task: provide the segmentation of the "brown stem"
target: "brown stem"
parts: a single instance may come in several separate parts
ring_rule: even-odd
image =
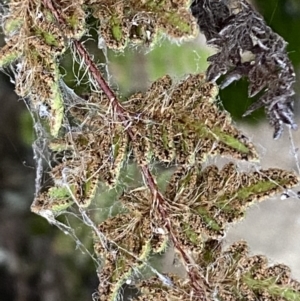
[[[159,190],[153,176],[150,171],[148,166],[143,165],[141,168],[146,184],[150,190],[154,198],[155,196],[158,203],[158,209],[163,219],[166,223],[166,227],[169,232],[175,248],[180,252],[185,263],[186,269],[196,294],[202,301],[206,301],[205,291],[203,287],[204,286],[204,282],[203,278],[200,285],[199,280],[199,274],[194,269],[190,268],[192,265],[188,256],[182,248],[175,235],[169,218],[165,208],[166,208],[166,202],[163,196]],[[88,68],[91,75],[105,94],[111,103],[114,110],[117,114],[117,118],[125,125],[130,123],[129,117],[125,109],[122,107],[115,94],[108,85],[94,62],[80,41],[72,40],[73,44],[80,57],[83,58],[85,63]],[[53,4],[51,0],[43,0],[44,5],[50,10],[61,25],[65,25],[65,21]],[[134,140],[135,136],[130,127],[125,126],[125,130],[131,139]]]

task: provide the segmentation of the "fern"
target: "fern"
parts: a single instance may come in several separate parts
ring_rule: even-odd
[[[96,64],[81,41],[91,25],[86,21],[91,15],[98,30],[99,39],[110,49],[121,51],[127,46],[145,45],[152,48],[162,35],[168,35],[173,40],[181,41],[195,36],[197,22],[208,38],[208,43],[220,45],[218,38],[228,46],[231,42],[224,33],[229,29],[233,31],[232,23],[249,13],[249,19],[265,24],[245,1],[222,2],[214,0],[194,1],[191,10],[196,19],[190,14],[190,1],[66,1],[36,0],[32,1],[11,1],[4,10],[3,27],[8,42],[0,51],[1,67],[13,66],[17,93],[28,100],[29,109],[35,122],[37,136],[36,153],[46,151],[41,149],[43,141],[53,159],[47,172],[49,180],[41,189],[38,174],[36,196],[30,209],[64,230],[66,225],[56,219],[60,215],[80,216],[93,235],[99,281],[99,300],[124,300],[124,291],[132,289],[131,300],[298,300],[300,296],[299,283],[292,279],[288,268],[282,265],[268,266],[264,256],[248,256],[246,243],[238,242],[225,251],[219,246],[229,224],[242,219],[247,206],[298,185],[298,178],[295,173],[278,169],[258,170],[247,173],[239,171],[236,160],[259,161],[254,145],[233,124],[229,114],[217,106],[218,86],[213,82],[222,73],[234,68],[232,72],[240,78],[241,61],[234,61],[231,51],[236,54],[237,49],[248,51],[259,48],[247,65],[251,91],[257,80],[250,76],[261,62],[256,60],[265,49],[260,42],[233,46],[228,53],[220,46],[220,53],[212,58],[207,74],[191,74],[177,83],[167,75],[155,81],[145,93],[135,93],[122,102],[105,80]],[[60,69],[60,59],[70,47],[79,64],[85,64],[90,78],[90,91],[80,97],[69,92],[63,81]],[[278,136],[282,122],[295,126],[292,121],[291,100],[284,94],[276,104],[267,102],[269,116]],[[286,56],[274,78],[266,76],[263,86],[269,85],[271,89],[286,70],[291,73],[292,68]],[[156,260],[165,260],[166,253],[174,266],[183,266],[184,276],[156,267]],[[234,160],[222,168],[212,165],[203,167],[208,157],[227,156]],[[107,216],[99,215],[109,193],[116,200],[109,206],[113,212]],[[267,28],[269,33],[266,39],[273,38],[279,43],[282,39]],[[221,62],[215,58],[223,55],[227,59]],[[277,56],[270,64],[280,64]],[[249,42],[249,32],[243,37]],[[227,83],[234,79],[230,74]],[[283,44],[280,51],[285,55]],[[36,159],[41,162],[41,153]],[[206,26],[212,20],[212,27]],[[131,180],[133,170],[137,171]],[[38,163],[39,173],[42,165]]]

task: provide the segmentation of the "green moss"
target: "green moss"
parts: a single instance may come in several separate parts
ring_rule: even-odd
[[[56,46],[58,46],[58,43],[55,36],[49,32],[44,31],[39,28],[35,28],[35,34],[43,39],[47,45]]]
[[[73,37],[73,38],[78,40],[84,35],[85,31],[85,24],[82,24],[83,20],[76,15],[73,15],[66,19],[67,24],[74,30],[72,31],[76,34]]]
[[[121,22],[118,18],[113,16],[110,21],[111,28],[111,32],[114,39],[119,42],[122,40],[123,36],[122,30],[122,26]]]
[[[248,187],[245,187],[241,188],[232,195],[226,195],[224,196],[216,202],[216,206],[226,212],[236,211],[236,208],[232,207],[230,204],[229,200],[233,198],[237,200],[241,200],[241,202],[243,202],[251,197],[253,197],[253,199],[259,195],[266,193],[273,190],[272,189],[279,187],[278,186],[278,185],[282,185],[285,183],[280,183],[276,182],[276,183],[269,181],[261,181],[257,183]]]
[[[183,231],[186,236],[189,240],[191,242],[195,245],[198,246],[201,242],[201,238],[199,238],[199,235],[191,228],[189,224],[185,223],[181,231]]]
[[[66,21],[71,27],[76,28],[79,24],[78,20],[79,21],[76,15],[73,15],[69,17],[69,19],[68,17]]]
[[[65,187],[51,187],[48,191],[48,195],[50,200],[52,200],[51,204],[49,209],[50,209],[54,212],[60,212],[65,210],[69,207],[74,203],[71,197],[69,190]],[[72,190],[72,187],[69,188]]]
[[[248,198],[252,195],[260,194],[266,192],[270,191],[274,188],[278,187],[279,183],[276,183],[268,181],[262,181],[258,183],[250,186],[251,187],[245,187],[241,189],[237,192],[237,198],[242,200]]]
[[[9,19],[5,21],[4,27],[4,31],[5,35],[9,35],[16,31],[21,27],[23,23],[23,19],[19,18],[15,18],[13,19]]]
[[[48,22],[56,22],[56,20],[52,13],[48,10],[46,10],[42,13],[44,13],[45,20]]]
[[[159,1],[155,0],[149,0],[145,5],[149,11],[153,12],[160,11],[160,9],[164,7],[165,5],[165,1],[163,0]]]
[[[2,53],[0,55],[0,68],[6,67],[14,62],[20,57],[21,53],[20,51],[13,49],[15,50],[8,51],[2,51]],[[7,50],[4,48],[1,49],[3,50],[3,49]]]
[[[47,45],[56,46],[58,46],[58,43],[55,36],[48,32],[43,32],[42,35]]]
[[[205,263],[209,265],[210,264],[215,261],[215,257],[214,253],[212,249],[205,248],[205,250],[203,250],[202,255],[202,259]]]
[[[196,210],[208,227],[215,231],[219,231],[223,229],[222,228],[217,222],[209,213],[206,209],[202,207],[198,207]]]
[[[200,123],[198,123],[194,125],[200,137],[210,138],[216,141],[220,141],[222,142],[231,148],[238,151],[240,153],[245,154],[249,154],[251,151],[248,147],[239,140],[233,136],[230,135],[224,132],[218,127],[214,127],[213,129],[209,129],[209,128],[205,126],[205,124],[198,122]]]
[[[125,134],[122,130],[122,132],[117,134],[113,136],[113,158],[115,159],[121,154],[120,152],[120,148],[123,141],[123,140],[121,136],[122,135],[126,135],[126,132]]]
[[[213,131],[217,136],[220,141],[229,146],[235,149],[241,153],[248,154],[250,151],[243,143],[234,137],[221,131],[221,129],[219,128],[214,128]]]

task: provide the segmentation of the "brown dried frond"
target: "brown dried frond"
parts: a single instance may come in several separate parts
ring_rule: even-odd
[[[52,136],[57,136],[61,127],[64,113],[64,102],[61,89],[59,84],[61,80],[58,58],[66,51],[68,42],[66,38],[71,39],[78,39],[84,34],[85,18],[85,13],[83,9],[83,1],[55,1],[54,5],[54,9],[59,10],[65,23],[59,24],[50,10],[45,7],[43,2],[37,0],[29,1],[18,1],[14,0],[9,2],[3,26],[4,32],[9,39],[8,45],[3,49],[4,53],[0,53],[0,65],[5,66],[18,61],[15,74],[16,86],[16,91],[19,96],[29,98],[29,102],[31,110],[41,117],[48,119],[49,125],[49,130]],[[10,45],[13,40],[16,45]]]
[[[94,17],[100,20],[99,32],[101,36],[105,41],[108,48],[118,50],[122,50],[126,47],[127,43],[152,45],[157,38],[159,32],[163,32],[175,39],[179,40],[188,39],[196,35],[196,23],[189,11],[188,6],[188,1],[138,1],[134,0],[126,1],[122,0],[118,1],[89,0],[85,3],[92,8]]]
[[[149,188],[145,187],[141,187],[127,192],[123,192],[123,195],[119,199],[125,208],[129,210],[131,216],[135,216],[138,221],[137,229],[139,227],[140,235],[144,241],[150,244],[152,252],[161,252],[165,246],[166,241],[168,238],[168,232],[165,225],[165,222],[161,216],[158,208],[159,204],[154,200]]]
[[[135,94],[124,104],[124,108],[131,112],[132,124],[131,128],[134,135],[132,146],[137,162],[142,165],[153,160],[162,162],[189,166],[202,163],[208,155],[230,155],[238,159],[251,160],[256,160],[257,155],[253,146],[244,135],[233,126],[230,116],[226,112],[219,109],[215,101],[217,89],[214,84],[206,82],[204,74],[188,75],[185,80],[173,85],[170,76],[165,76],[153,83],[145,94]]]
[[[227,251],[215,255],[216,259],[214,263],[207,268],[207,277],[208,281],[211,285],[211,294],[218,298],[225,301],[242,300],[259,300],[286,301],[297,300],[300,296],[300,284],[296,281],[292,279],[290,271],[288,267],[281,264],[277,264],[273,266],[268,266],[267,259],[263,256],[256,255],[249,257],[246,242],[237,242],[230,247]]]
[[[222,253],[220,245],[217,241],[210,241],[203,249],[199,264],[202,268],[202,272],[205,273],[207,282],[206,300],[211,301],[215,300],[230,301],[255,301],[259,300],[270,301],[289,301],[296,300],[300,297],[299,282],[292,279],[289,268],[281,264],[277,264],[273,266],[268,266],[265,256],[249,256],[246,243],[242,241],[238,242],[233,245],[226,251]],[[140,293],[134,300],[138,300],[142,301],[147,300],[149,296],[156,298],[152,300],[175,301],[188,301],[192,300],[197,301],[203,300],[203,297],[195,295],[188,280],[182,279],[175,275],[167,274],[168,275],[154,276],[148,279],[140,281],[136,286]],[[204,256],[207,262],[203,260]]]
[[[256,102],[249,107],[244,116],[248,115],[260,107],[264,107],[270,123],[274,128],[274,139],[278,138],[282,132],[282,124],[286,124],[295,130],[298,126],[294,123],[293,116],[293,96],[295,93],[292,86],[295,82],[295,73],[286,51],[286,47],[287,43],[267,25],[260,14],[256,12],[246,0],[235,1],[235,0],[224,1],[214,0],[194,0],[191,6],[191,10],[198,23],[200,29],[206,37],[208,44],[214,46],[218,49],[218,53],[208,58],[210,65],[207,71],[207,76],[209,81],[215,81],[223,74],[227,74],[221,86],[222,89],[245,75],[248,79],[249,83],[248,96],[252,97],[263,90],[264,94]]]
[[[215,166],[211,165],[202,171],[196,167],[185,169],[180,169],[174,173],[167,188],[165,193],[172,211],[170,210],[174,227],[183,234],[182,229],[186,229],[187,234],[186,238],[197,246],[198,243],[204,241],[209,238],[214,239],[220,239],[223,235],[227,224],[238,220],[242,218],[247,207],[254,203],[279,192],[297,185],[299,179],[295,173],[277,169],[262,170],[250,173],[239,172],[233,163],[229,163],[220,170]],[[184,244],[189,244],[189,242],[184,242]]]
[[[108,113],[106,107],[101,105],[105,98],[100,95],[93,95],[84,103],[79,102],[77,103],[68,104],[67,109],[69,120],[69,128],[61,138],[52,138],[49,143],[49,147],[52,152],[53,157],[60,158],[56,164],[49,172],[50,177],[53,183],[52,189],[60,190],[67,185],[72,187],[72,195],[68,194],[69,199],[73,200],[80,206],[85,207],[89,206],[91,201],[95,195],[99,182],[103,182],[109,187],[115,186],[128,153],[128,137],[121,124],[110,122],[105,115]],[[47,207],[51,208],[51,204],[40,204],[38,195],[34,203],[35,207],[43,208]]]

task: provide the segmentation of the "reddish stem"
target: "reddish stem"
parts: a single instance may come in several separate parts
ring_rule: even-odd
[[[192,269],[190,269],[191,263],[188,256],[182,248],[175,235],[169,218],[165,208],[166,208],[165,204],[166,202],[163,196],[159,190],[151,173],[148,166],[140,166],[147,185],[151,192],[153,197],[155,196],[158,203],[158,209],[163,219],[166,223],[166,227],[169,232],[175,248],[180,252],[185,263],[186,268],[193,287],[198,297],[200,297],[202,301],[206,301],[205,290],[203,289],[204,281],[201,281],[202,287],[199,283],[199,274]],[[88,68],[91,75],[105,94],[111,103],[114,110],[117,114],[117,118],[125,125],[129,124],[130,120],[126,111],[121,105],[116,96],[104,79],[101,73],[92,59],[80,41],[72,40],[73,44],[80,57],[83,58],[85,63]],[[52,13],[61,25],[66,25],[65,21],[60,14],[58,9],[55,8],[51,0],[43,0],[44,4]],[[135,136],[131,128],[126,126],[125,129],[130,138],[134,141]]]

